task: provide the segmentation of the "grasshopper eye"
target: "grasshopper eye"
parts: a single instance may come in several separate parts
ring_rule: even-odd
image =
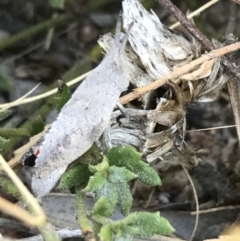
[[[39,149],[38,149],[34,152],[32,148],[23,156],[23,157],[21,161],[22,163],[22,165],[31,167],[35,166],[35,161],[39,153]]]
[[[35,166],[35,161],[37,157],[35,154],[32,154],[32,155],[28,157],[23,161],[22,162],[23,165],[26,166],[32,167]]]

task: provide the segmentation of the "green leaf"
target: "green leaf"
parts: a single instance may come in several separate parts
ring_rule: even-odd
[[[93,215],[100,215],[106,217],[110,217],[112,214],[114,210],[116,203],[112,203],[112,202],[106,199],[106,197],[102,196],[97,200],[97,201],[94,206],[92,212]]]
[[[72,166],[62,175],[59,186],[57,186],[61,189],[69,189],[73,187],[82,188],[83,188],[86,186],[89,179],[91,175],[91,173],[88,168],[88,165],[86,164],[80,163],[76,163],[76,164]]]
[[[0,151],[4,150],[5,145],[10,141],[6,139],[4,139],[4,138],[0,136]]]
[[[107,151],[106,156],[107,156],[109,161],[109,165],[111,166],[115,165],[121,167],[125,167],[129,170],[137,175],[140,181],[148,185],[154,186],[159,185],[161,185],[161,181],[157,172],[151,167],[146,163],[141,160],[142,154],[136,151],[133,147],[129,146],[119,146],[111,149]]]
[[[136,175],[132,172],[128,170],[124,167],[111,166],[109,170],[110,172],[108,179],[110,182],[115,183],[128,182],[134,179],[135,178],[137,178],[137,175]]]
[[[111,183],[107,181],[106,182],[102,187],[95,191],[96,199],[98,200],[102,198],[103,196],[107,201],[107,209],[105,215],[106,217],[110,217],[113,213],[118,201],[118,194],[117,187],[116,185]]]
[[[109,171],[109,167],[108,160],[105,155],[104,157],[101,163],[100,163],[96,165],[89,165],[89,169],[92,173],[101,172],[107,172]]]
[[[64,6],[65,0],[50,0],[50,3],[53,8],[64,9]]]
[[[129,239],[135,235],[145,238],[152,237],[150,236],[157,235],[168,235],[175,231],[166,218],[162,217],[161,217],[159,212],[154,213],[142,212],[136,212],[131,214],[124,219],[120,221],[116,221],[111,224],[111,227],[117,237],[121,238],[125,238]]]
[[[11,90],[12,88],[12,84],[9,78],[3,74],[1,72],[0,75],[0,90],[4,91],[8,91],[7,92]]]
[[[172,227],[167,219],[163,217],[161,217],[159,212],[154,213],[144,212],[137,212],[135,217],[134,220],[128,225],[134,226],[138,228],[138,232],[136,234],[142,237],[150,237],[154,235],[168,235],[175,231],[173,227]]]
[[[40,116],[38,118],[34,119],[31,123],[31,127],[29,129],[30,135],[33,136],[43,131],[45,126],[45,124],[43,120],[42,120]]]
[[[55,96],[56,103],[56,107],[59,112],[60,112],[62,108],[67,102],[71,97],[71,93],[68,87],[64,82],[59,80],[58,82],[59,86],[58,89],[58,93],[56,97]]]
[[[110,217],[113,212],[116,205],[118,203],[121,209],[121,211],[123,215],[127,215],[129,212],[132,205],[132,197],[128,183],[132,179],[136,178],[136,175],[129,171],[125,168],[121,167],[112,166],[109,170],[107,178],[105,184],[95,192],[96,194],[96,198],[98,199],[102,199],[100,198],[105,197],[108,202],[108,204],[107,211],[108,215],[104,214],[109,217]]]
[[[107,180],[107,176],[106,173],[101,172],[97,172],[92,176],[91,176],[87,185],[82,191],[84,192],[88,192],[95,191],[101,188],[105,184]]]
[[[109,224],[108,224],[106,225],[105,225],[102,227],[98,236],[102,239],[100,240],[108,241],[112,241],[112,232],[111,228]]]
[[[129,213],[132,206],[132,202],[133,200],[129,185],[125,182],[122,182],[118,184],[118,203],[121,209],[121,213],[125,216],[127,216]]]
[[[136,214],[135,212],[124,219],[120,221],[115,221],[111,226],[114,231],[116,238],[113,239],[116,240],[132,240],[134,235],[136,235],[138,232],[138,228],[134,226],[131,226],[131,219],[132,221],[136,220],[133,218],[137,215]]]
[[[0,107],[0,121],[1,121],[8,117],[12,112],[11,110],[2,110]]]

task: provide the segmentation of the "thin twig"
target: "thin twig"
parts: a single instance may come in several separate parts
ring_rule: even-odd
[[[225,47],[214,50],[207,54],[202,55],[200,58],[196,59],[189,63],[181,67],[177,68],[173,71],[157,80],[143,87],[138,88],[136,89],[132,92],[120,98],[119,104],[125,104],[133,100],[138,98],[147,93],[158,88],[167,83],[168,79],[174,81],[174,79],[178,78],[182,75],[187,73],[193,69],[195,67],[211,59],[217,58],[226,54],[237,50],[240,49],[240,42],[234,44],[226,46]]]
[[[189,174],[187,170],[181,161],[180,162],[180,163],[183,169],[186,174],[192,188],[192,189],[194,196],[196,207],[196,215],[194,228],[192,232],[192,234],[189,240],[190,241],[192,241],[194,237],[198,226],[199,220],[199,206],[197,193],[193,182],[192,179]]]
[[[203,5],[199,8],[191,13],[187,15],[188,20],[189,19],[193,18],[193,17],[198,15],[205,10],[211,6],[217,3],[220,0],[212,0]],[[169,27],[171,29],[173,29],[180,25],[181,24],[179,21]]]
[[[212,130],[217,130],[222,129],[231,128],[235,127],[236,129],[236,125],[229,125],[225,126],[213,127],[200,129],[190,130],[186,131],[186,133],[195,132],[207,131]]]
[[[229,210],[240,209],[240,205],[233,205],[229,206],[226,206],[214,208],[212,208],[205,210],[201,210],[200,209],[199,214],[203,214],[213,212],[215,212]],[[191,211],[191,215],[196,215],[196,211],[192,212]]]
[[[20,101],[24,99],[34,92],[41,84],[42,83],[39,83],[28,92],[24,95],[19,98],[20,99],[15,100],[15,102]]]
[[[146,203],[144,207],[145,208],[147,209],[149,206],[153,197],[154,191],[155,193],[155,188],[152,188],[151,192]]]

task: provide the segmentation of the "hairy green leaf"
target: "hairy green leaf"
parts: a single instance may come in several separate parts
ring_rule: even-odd
[[[111,166],[110,169],[110,173],[108,179],[110,182],[115,183],[124,182],[128,182],[134,179],[135,178],[137,178],[137,175],[136,175],[132,172],[128,170],[124,167]]]
[[[136,212],[131,214],[124,219],[123,220],[114,222],[111,226],[115,233],[117,237],[121,238],[125,238],[129,239],[135,235],[146,238],[150,237],[154,235],[167,235],[171,234],[174,230],[174,229],[170,224],[166,218],[162,217],[161,217],[159,212],[154,213],[142,212]]]
[[[109,161],[109,165],[111,166],[115,165],[121,167],[125,167],[129,170],[137,175],[140,181],[148,185],[154,186],[159,185],[161,185],[161,181],[156,171],[146,163],[142,161],[141,156],[142,158],[142,154],[136,151],[133,147],[129,146],[119,146],[111,149],[107,151],[106,156],[108,157]]]
[[[70,167],[62,176],[60,181],[59,188],[64,189],[69,189],[73,187],[82,188],[83,188],[86,186],[89,179],[91,175],[91,173],[88,168],[88,165],[86,164],[80,163],[76,163],[76,164]]]
[[[134,220],[128,225],[134,226],[138,228],[138,230],[137,234],[142,237],[150,237],[157,234],[162,235],[168,235],[175,231],[173,227],[172,227],[167,219],[163,217],[161,217],[159,212],[154,213],[144,212],[137,212],[135,217]]]
[[[100,238],[105,241],[112,241],[112,232],[111,228],[109,224],[105,225],[101,228],[99,235]]]
[[[125,168],[123,167],[119,167],[113,166],[109,168],[109,169],[106,182],[102,187],[95,191],[97,199],[103,197],[105,197],[108,202],[108,206],[107,209],[108,216],[111,216],[117,203],[118,203],[121,209],[123,215],[127,215],[129,212],[132,205],[132,197],[128,183],[132,179],[136,178],[136,175]]]
[[[109,210],[106,210],[105,217],[110,217],[113,213],[118,201],[118,192],[117,188],[119,188],[114,184],[111,183],[107,181],[106,182],[102,187],[95,191],[96,199],[98,200],[102,198],[100,197],[104,197],[107,201],[107,209]]]
[[[109,167],[108,160],[105,155],[104,157],[101,163],[100,163],[96,165],[89,165],[89,169],[92,173],[101,172],[107,172],[109,171]]]
[[[132,202],[133,200],[129,185],[125,182],[120,182],[118,185],[118,203],[121,209],[121,213],[125,216],[127,216],[129,213],[132,206]]]
[[[91,176],[87,185],[82,191],[84,192],[88,192],[95,191],[99,189],[104,186],[104,185],[107,181],[107,177],[106,173],[102,172],[97,172],[92,176]]]
[[[92,212],[93,215],[100,215],[106,217],[110,217],[112,214],[114,210],[116,203],[112,203],[110,199],[110,201],[105,198],[107,197],[101,196],[97,201],[94,206]]]

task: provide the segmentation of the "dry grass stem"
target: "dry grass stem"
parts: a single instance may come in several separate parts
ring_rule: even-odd
[[[14,212],[13,210],[13,206],[10,206],[9,203],[4,202],[3,199],[0,199],[0,208],[3,212],[8,211],[17,218],[21,218],[21,220],[28,224],[32,226],[36,226],[40,227],[45,225],[46,221],[46,215],[37,201],[24,185],[18,177],[14,172],[9,166],[2,156],[1,154],[0,156],[0,163],[5,171],[9,176],[15,185],[16,185],[23,197],[26,202],[30,207],[33,210],[34,214],[33,216],[29,215],[30,214],[26,215],[26,211],[24,210],[20,211],[17,207]],[[11,210],[12,207],[12,212]]]
[[[3,198],[0,197],[0,208],[3,212],[8,214],[22,221],[31,227],[38,226],[39,224],[39,223],[35,216],[31,216],[27,211],[21,208],[15,204],[12,203],[8,201]]]
[[[24,104],[30,103],[36,101],[50,96],[58,92],[58,88],[56,88],[52,90],[42,94],[35,96],[23,99],[22,97],[19,99],[12,102],[0,105],[0,109],[6,110],[7,109]],[[65,83],[69,86],[71,86],[86,78],[90,73],[91,71],[88,72],[72,80],[67,83]]]
[[[211,6],[218,2],[220,0],[212,0],[203,5],[199,8],[193,12],[187,15],[188,20],[189,19],[193,18],[193,17],[198,15],[202,12],[204,11]],[[172,29],[176,28],[178,26],[182,24],[180,22],[176,22],[176,23],[170,26],[169,28]]]
[[[196,207],[196,216],[194,228],[192,232],[192,234],[189,240],[190,241],[192,241],[194,237],[198,226],[199,220],[199,204],[198,199],[197,192],[195,188],[194,184],[191,177],[188,172],[184,165],[180,162],[181,165],[183,169],[186,174],[192,188],[193,193],[195,201]]]

